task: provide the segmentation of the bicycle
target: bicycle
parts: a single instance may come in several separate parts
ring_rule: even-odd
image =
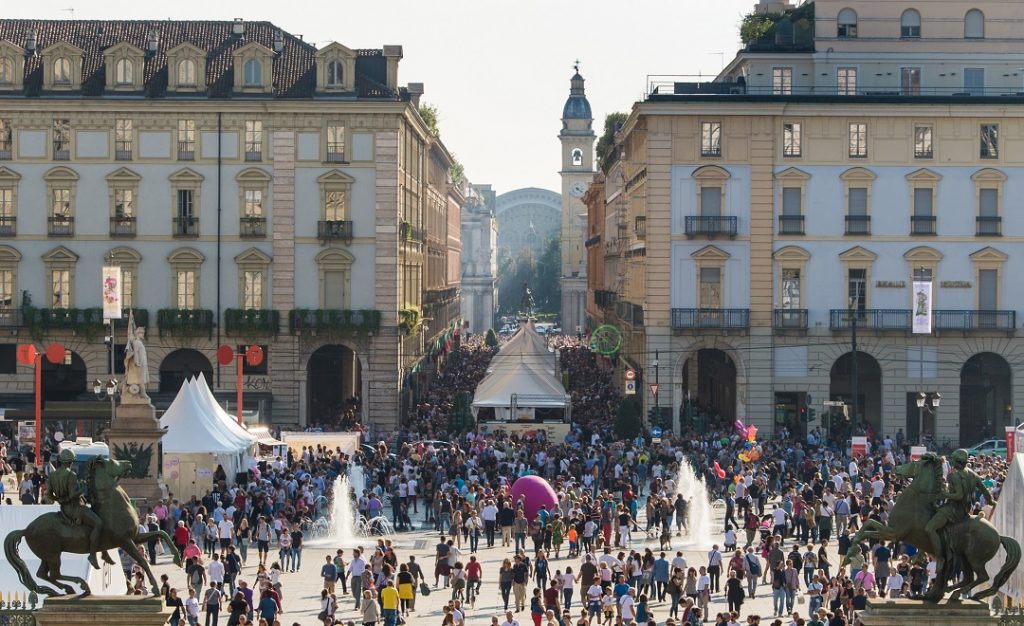
[[[471,607],[475,608],[475,601],[480,592],[482,581],[478,579],[467,580],[466,584],[465,593],[466,598],[465,602]]]

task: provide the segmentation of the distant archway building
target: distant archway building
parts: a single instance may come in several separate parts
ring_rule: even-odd
[[[546,241],[559,235],[561,224],[562,198],[560,194],[548,190],[532,187],[510,191],[497,196],[495,210],[498,229],[498,249],[507,249],[513,258],[517,257],[521,250],[528,247],[532,249],[535,258],[540,256]]]

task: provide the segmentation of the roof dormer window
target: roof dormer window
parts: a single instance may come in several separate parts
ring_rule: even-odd
[[[248,59],[244,65],[244,86],[249,87],[260,86],[262,83],[262,63],[257,59]]]
[[[66,57],[59,57],[53,61],[53,83],[59,85],[70,85],[72,79],[71,72],[71,61]]]
[[[0,57],[0,85],[9,86],[14,83],[14,63],[9,57]]]
[[[352,50],[338,43],[334,42],[320,50],[316,54],[317,82],[317,90],[321,92],[344,91],[352,91],[355,87],[355,75],[356,53]]]
[[[19,89],[22,87],[24,69],[25,50],[8,41],[0,40],[0,89],[5,91]]]
[[[168,83],[168,90],[174,92],[193,92],[205,86],[206,55],[205,51],[190,43],[184,42],[167,51]]]
[[[132,61],[128,59],[120,59],[116,62],[115,71],[115,83],[119,86],[131,86],[134,80],[134,67]]]

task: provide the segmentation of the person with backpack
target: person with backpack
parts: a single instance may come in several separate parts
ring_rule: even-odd
[[[751,600],[756,597],[756,592],[762,573],[762,567],[760,559],[755,552],[753,547],[748,547],[744,557],[746,566],[748,573],[746,577],[747,587],[747,594]]]

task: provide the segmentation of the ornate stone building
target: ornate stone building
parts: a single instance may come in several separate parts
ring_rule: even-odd
[[[319,49],[267,22],[0,20],[0,321],[11,335],[0,347],[0,398],[8,408],[31,403],[32,373],[14,362],[17,343],[62,341],[70,350],[64,364],[48,365],[44,385],[47,418],[82,416],[85,404],[62,409],[59,402],[89,399],[93,381],[118,376],[125,322],[114,321],[114,372],[100,310],[101,266],[118,265],[124,277],[122,299],[149,334],[151,392],[159,407],[170,400],[185,376],[203,373],[223,393],[233,387],[233,369],[216,365],[216,346],[262,344],[268,359],[245,373],[247,409],[258,411],[260,421],[297,425],[331,420],[347,406],[370,422],[391,428],[396,424],[404,379],[459,323],[457,261],[460,235],[449,216],[463,201],[447,174],[452,159],[438,139],[431,136],[415,109],[423,85],[398,83],[402,46],[354,50],[336,42]]]
[[[461,297],[462,315],[471,333],[483,333],[493,326],[497,300],[497,224],[494,214],[496,196],[490,185],[472,185],[465,203],[462,208],[462,246],[461,267],[462,293]]]

